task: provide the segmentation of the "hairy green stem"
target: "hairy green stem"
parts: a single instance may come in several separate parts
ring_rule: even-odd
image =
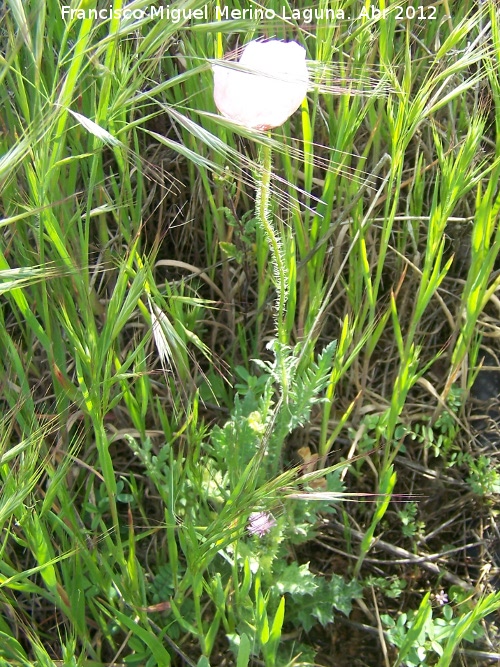
[[[273,265],[274,279],[277,291],[276,308],[277,312],[276,319],[279,343],[286,343],[285,311],[288,289],[288,283],[284,258],[278,234],[272,223],[270,209],[270,198],[271,192],[270,187],[272,163],[272,155],[271,146],[263,143],[262,150],[262,175],[257,185],[257,215],[270,245]]]

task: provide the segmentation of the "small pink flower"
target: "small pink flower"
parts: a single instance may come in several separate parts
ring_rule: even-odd
[[[272,514],[268,512],[254,512],[249,517],[247,528],[249,534],[262,537],[268,533],[276,525],[276,521]]]
[[[251,129],[266,130],[282,125],[299,107],[307,94],[308,84],[308,72],[305,58],[306,54],[305,49],[295,42],[282,42],[276,39],[265,42],[252,41],[245,46],[239,62],[240,69],[229,64],[213,66],[214,82],[214,99],[217,107],[221,114],[233,121]]]
[[[449,602],[448,597],[448,595],[443,591],[445,590],[441,590],[439,593],[435,594],[435,599],[437,603],[441,606],[443,606]]]

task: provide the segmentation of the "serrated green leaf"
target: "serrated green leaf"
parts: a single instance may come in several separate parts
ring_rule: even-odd
[[[334,607],[347,616],[349,615],[352,609],[352,599],[361,598],[363,593],[361,585],[355,580],[346,583],[342,577],[334,574],[329,583],[329,589]]]
[[[314,574],[310,572],[308,563],[304,564],[300,566],[295,562],[284,569],[275,585],[278,592],[282,595],[288,593],[295,597],[296,596],[311,595],[315,593],[318,587],[317,578]]]
[[[333,622],[334,618],[333,603],[331,594],[328,590],[327,586],[324,586],[312,596],[304,597],[297,601],[296,612],[296,624],[303,628],[308,633],[317,621],[324,627],[329,623]]]
[[[229,242],[219,241],[219,247],[226,257],[231,258],[236,260],[236,262],[241,263],[243,258],[243,253],[237,248],[235,244]]]

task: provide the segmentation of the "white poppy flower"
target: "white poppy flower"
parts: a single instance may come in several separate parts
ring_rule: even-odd
[[[214,65],[214,99],[217,107],[221,114],[233,121],[251,129],[266,130],[282,125],[299,107],[306,95],[308,87],[308,73],[305,58],[306,54],[305,49],[295,42],[283,42],[276,40],[265,42],[253,41],[246,45],[239,62],[241,69],[228,65]]]

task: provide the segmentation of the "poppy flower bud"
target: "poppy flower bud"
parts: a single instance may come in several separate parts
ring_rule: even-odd
[[[253,41],[246,45],[239,62],[241,69],[225,65],[214,65],[214,99],[217,107],[221,114],[233,121],[251,129],[266,130],[282,125],[299,107],[306,95],[308,87],[308,73],[305,58],[306,54],[305,49],[295,42],[283,42],[276,40],[265,42]]]

